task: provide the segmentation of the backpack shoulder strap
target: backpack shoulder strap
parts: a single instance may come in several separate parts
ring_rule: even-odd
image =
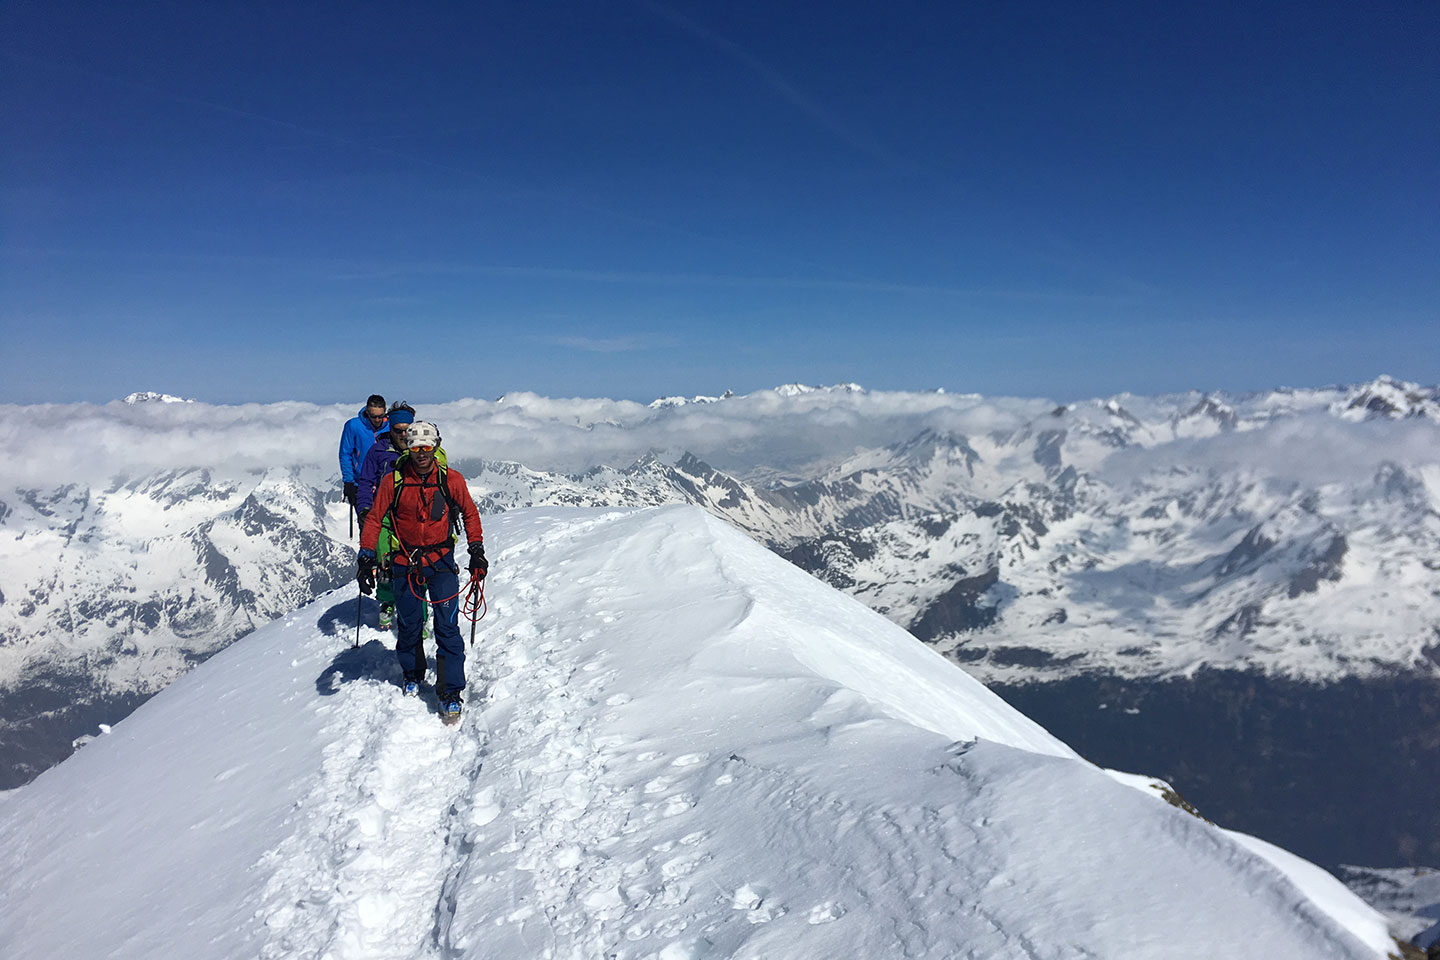
[[[448,483],[448,468],[437,463],[436,472],[436,481],[447,508],[452,542],[458,541],[461,518],[459,505],[452,495]],[[393,473],[394,495],[387,515],[392,514],[396,508],[402,487],[406,485],[400,467],[400,461],[397,460],[396,468]],[[424,486],[423,482],[417,485]]]

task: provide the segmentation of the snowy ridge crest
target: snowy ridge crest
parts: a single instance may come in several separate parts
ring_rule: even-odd
[[[1095,957],[1292,956],[1378,960],[1393,946],[1378,915],[1302,862],[1231,835],[1092,766],[893,624],[804,574],[698,509],[524,510],[495,518],[492,611],[470,663],[471,696],[460,727],[442,727],[432,699],[400,697],[393,654],[373,629],[350,651],[352,602],[331,594],[229,647],[36,783],[0,798],[0,939],[18,960],[59,955],[390,958],[547,955],[620,960],[754,956],[1008,956],[1018,942],[1033,953]],[[187,721],[202,710],[212,723],[203,741]]]

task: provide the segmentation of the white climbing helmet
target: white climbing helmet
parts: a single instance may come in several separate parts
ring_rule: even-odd
[[[440,441],[438,428],[432,423],[424,421],[416,420],[406,430],[405,442],[408,449],[412,449],[419,446],[425,446],[438,447]]]

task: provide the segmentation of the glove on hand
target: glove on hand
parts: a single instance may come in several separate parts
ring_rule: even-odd
[[[361,593],[368,596],[374,590],[376,583],[376,568],[377,562],[374,556],[360,555],[358,563],[357,579]]]
[[[370,512],[367,508],[366,510],[357,510],[357,523],[360,529],[363,531],[366,518]]]
[[[353,507],[357,503],[358,490],[357,485],[353,482],[345,482],[343,485],[343,498]]]
[[[483,544],[479,540],[468,544],[469,554],[469,563],[468,567],[472,574],[478,572],[479,578],[484,579],[488,573],[488,562],[485,556]]]

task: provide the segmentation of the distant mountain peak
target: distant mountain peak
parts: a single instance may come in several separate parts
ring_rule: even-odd
[[[1382,374],[1371,382],[1351,387],[1347,392],[1345,399],[1337,402],[1332,408],[1349,419],[1426,417],[1433,420],[1440,420],[1440,387],[1429,387],[1406,381],[1398,380],[1387,374]]]
[[[658,398],[650,403],[649,407],[655,409],[662,409],[699,404],[713,404],[734,397],[734,392],[728,389],[718,396],[698,395],[689,398],[682,396],[670,396]]]
[[[197,402],[192,398],[184,398],[162,393],[150,391],[134,392],[125,397],[122,402],[132,405],[146,403],[192,403]]]
[[[784,397],[791,397],[814,393],[867,394],[866,388],[856,383],[848,382],[825,386],[815,386],[798,383],[784,384],[776,387],[773,392]]]

